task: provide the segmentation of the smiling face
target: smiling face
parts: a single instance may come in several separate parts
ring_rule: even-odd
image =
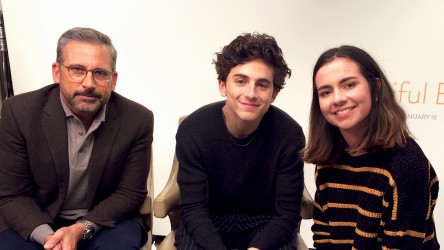
[[[75,66],[80,66],[88,70],[103,69],[112,73],[112,61],[111,54],[108,48],[104,45],[73,40],[67,43],[64,49],[62,65],[55,63],[52,65],[53,77],[54,82],[59,83],[63,100],[72,111],[75,114],[81,118],[89,119],[93,118],[99,109],[108,102],[112,91],[115,89],[117,78],[117,73],[113,72],[109,83],[105,85],[97,85],[92,75],[92,72],[88,71],[87,75],[83,81],[76,81],[71,78],[66,67]]]
[[[239,138],[246,136],[257,128],[262,118],[267,111],[274,100],[278,92],[273,86],[273,67],[260,60],[253,60],[233,67],[227,77],[226,82],[219,81],[219,90],[221,95],[226,97],[226,104],[223,109],[224,114],[226,118],[226,123],[229,130],[233,135]]]
[[[368,82],[362,74],[356,62],[346,58],[335,58],[320,68],[316,74],[315,79],[315,83],[318,94],[319,103],[322,114],[329,123],[339,128],[344,138],[350,146],[360,141],[372,106],[372,101],[370,87]]]

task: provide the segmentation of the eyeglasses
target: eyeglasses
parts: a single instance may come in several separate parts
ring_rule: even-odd
[[[66,66],[62,64],[60,64],[68,70],[68,73],[72,80],[76,81],[77,82],[83,82],[89,72],[92,72],[93,79],[94,79],[97,85],[101,85],[102,86],[107,85],[110,81],[112,73],[104,69],[96,68],[98,69],[88,70],[84,67],[79,65],[74,65]]]

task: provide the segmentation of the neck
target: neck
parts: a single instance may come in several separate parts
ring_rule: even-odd
[[[92,112],[83,112],[78,110],[71,105],[63,95],[62,94],[62,99],[65,104],[71,111],[71,112],[79,118],[83,124],[87,132],[89,128],[94,120],[95,116],[99,113],[101,108],[99,110]]]
[[[345,149],[351,156],[358,156],[366,153],[366,151],[362,149],[355,150],[359,147],[358,146],[362,139],[362,136],[356,136],[356,134],[352,134],[342,131],[342,135],[347,145]]]
[[[86,131],[88,131],[95,118],[100,111],[100,108],[99,111],[91,112],[81,112],[77,111],[75,112],[73,111],[74,114],[80,119],[84,126]]]
[[[346,147],[346,152],[351,156],[359,156],[364,154],[368,152],[364,150],[355,150],[347,148]]]
[[[222,113],[226,127],[229,133],[234,137],[239,139],[243,139],[247,137],[257,129],[260,123],[252,122],[237,121],[230,116],[226,110],[226,109],[225,105],[222,109]]]

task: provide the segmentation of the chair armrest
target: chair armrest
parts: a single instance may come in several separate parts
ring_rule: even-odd
[[[147,196],[144,201],[140,208],[139,209],[139,213],[142,215],[147,215],[151,213],[152,211],[151,212],[152,204],[151,206],[152,202],[152,201],[151,197]]]
[[[158,218],[164,218],[168,215],[170,211],[178,206],[180,198],[180,194],[179,189],[177,182],[175,183],[168,183],[159,195],[155,198],[154,203],[154,216]]]
[[[154,216],[158,218],[164,218],[174,209],[179,207],[180,195],[179,187],[177,183],[178,162],[176,156],[174,156],[172,168],[169,178],[164,188],[157,196],[154,200]]]

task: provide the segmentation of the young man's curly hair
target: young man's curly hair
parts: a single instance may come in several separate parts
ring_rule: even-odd
[[[273,37],[266,34],[252,33],[244,33],[236,38],[228,45],[223,48],[221,52],[216,52],[216,59],[212,60],[215,65],[218,76],[218,80],[225,82],[229,73],[232,68],[256,59],[261,59],[267,64],[273,67],[273,77],[274,81],[273,84],[275,89],[280,90],[285,86],[285,78],[291,76],[291,71],[284,60],[282,51],[277,44],[276,40]]]

